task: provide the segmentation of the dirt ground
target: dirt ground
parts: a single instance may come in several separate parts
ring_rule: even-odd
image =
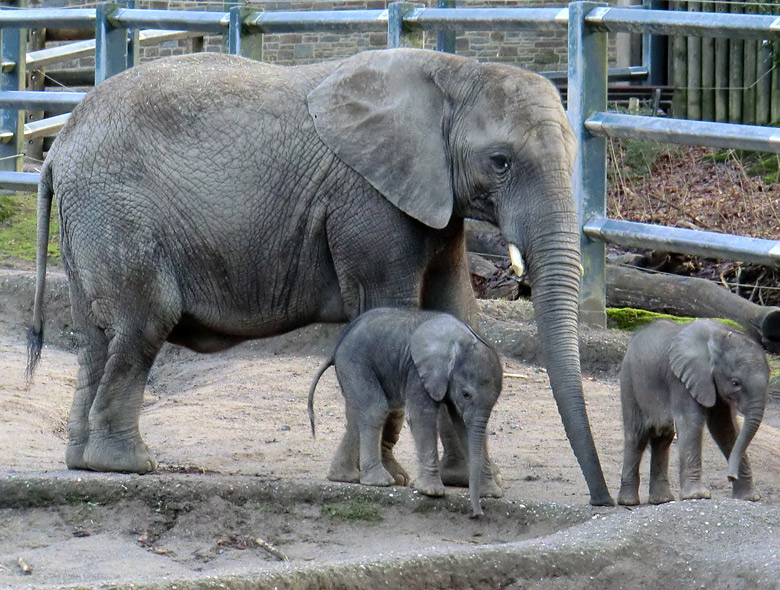
[[[344,562],[364,564],[409,554],[423,560],[427,552],[447,550],[475,555],[477,550],[542,538],[543,550],[527,562],[525,582],[489,578],[480,587],[537,588],[628,588],[672,575],[658,563],[641,563],[651,550],[626,549],[627,531],[647,527],[664,536],[683,516],[697,521],[679,535],[700,535],[733,520],[734,541],[722,540],[726,559],[733,559],[753,518],[773,532],[780,509],[780,412],[774,400],[750,451],[757,486],[764,496],[759,506],[731,500],[725,460],[705,435],[704,473],[714,500],[634,509],[589,507],[585,484],[563,431],[544,369],[504,355],[504,389],[489,426],[489,449],[502,472],[505,499],[485,502],[486,517],[480,521],[469,520],[466,489],[448,489],[448,500],[428,500],[401,488],[363,490],[361,485],[329,484],[324,477],[344,426],[344,407],[332,368],[321,378],[316,397],[317,439],[312,439],[306,411],[306,396],[310,381],[341,327],[316,326],[282,338],[252,342],[215,355],[200,355],[174,346],[164,348],[149,377],[140,430],[162,466],[156,475],[138,476],[65,472],[65,423],[78,366],[73,351],[47,344],[32,386],[25,385],[24,318],[13,316],[22,290],[4,289],[0,302],[0,414],[0,491],[0,556],[0,588],[88,587],[177,583],[179,588],[206,588],[215,576],[275,576],[288,567],[273,550],[282,551],[296,568]],[[613,372],[584,377],[587,407],[608,485],[616,495],[623,448],[617,381]],[[598,552],[579,573],[564,574],[565,564],[579,563],[579,553],[567,549],[563,561],[548,562],[565,530],[598,525],[599,518],[610,524],[597,529],[620,545],[610,562]],[[774,587],[778,569],[777,545],[754,558],[768,562],[769,577],[761,578],[752,565],[745,571],[750,584],[724,585],[715,565],[697,578],[673,542],[666,546],[683,574],[688,566],[692,588],[705,581],[712,588]],[[84,489],[82,500],[26,501],[19,489],[45,489],[51,479],[72,490]],[[396,455],[412,474],[417,468],[408,428],[403,431]],[[717,524],[709,522],[711,511],[722,511]],[[237,502],[233,495],[238,488],[250,489]],[[260,538],[271,545],[270,552],[255,542]],[[644,526],[630,520],[638,514],[643,514]],[[118,500],[105,490],[124,490]],[[484,561],[502,559],[486,552]]]

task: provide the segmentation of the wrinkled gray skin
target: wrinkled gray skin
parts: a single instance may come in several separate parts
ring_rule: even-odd
[[[705,423],[716,443],[727,459],[734,498],[756,501],[761,498],[754,486],[749,461],[745,451],[760,425],[767,397],[769,370],[763,348],[743,333],[714,320],[700,320],[684,325],[661,319],[639,332],[630,342],[620,372],[621,396],[625,439],[623,468],[618,503],[625,505],[639,504],[639,465],[645,448],[650,444],[651,454],[649,503],[658,504],[675,500],[668,479],[669,449],[676,431],[678,439],[681,499],[710,498],[710,492],[702,482],[701,463],[702,434]],[[738,409],[744,416],[743,426],[738,430],[734,417]]]
[[[39,193],[38,280],[31,338],[31,370],[40,352],[45,251],[52,191],[60,204],[62,258],[69,279],[74,325],[81,338],[77,389],[69,421],[67,463],[70,467],[143,473],[155,469],[156,461],[139,434],[138,421],[145,379],[164,340],[206,352],[217,351],[248,339],[279,334],[315,322],[341,322],[378,305],[445,310],[473,326],[476,312],[464,248],[464,217],[493,222],[526,259],[539,331],[552,388],[570,442],[585,476],[593,504],[612,504],[591,433],[583,399],[578,346],[579,232],[570,178],[577,145],[554,85],[540,76],[515,68],[418,49],[365,52],[345,60],[288,68],[223,55],[203,54],[157,60],[110,78],[87,95],[58,136],[43,167]],[[441,462],[445,481],[467,481],[464,457],[449,445]]]
[[[409,476],[395,459],[391,451],[399,436],[405,412],[415,444],[420,472],[412,485],[423,494],[436,497],[445,495],[439,467],[437,420],[441,406],[446,406],[469,458],[469,487],[474,517],[481,515],[479,495],[502,496],[501,489],[492,478],[492,471],[485,455],[485,431],[492,410],[500,394],[502,383],[502,365],[496,352],[467,326],[451,315],[432,312],[378,308],[362,314],[345,330],[331,357],[322,364],[311,385],[308,401],[309,414],[314,434],[313,396],[318,380],[329,366],[334,365],[345,400],[347,421],[346,432],[334,457],[328,476],[329,480],[380,486],[409,484]]]

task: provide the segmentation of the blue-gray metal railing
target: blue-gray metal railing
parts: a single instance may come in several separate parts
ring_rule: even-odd
[[[437,31],[440,35],[457,30],[569,30],[568,100],[570,121],[580,141],[573,182],[581,219],[583,260],[582,314],[585,321],[602,325],[605,321],[605,242],[769,264],[780,262],[778,242],[721,234],[613,220],[606,218],[606,137],[618,137],[780,152],[780,135],[772,128],[625,115],[606,112],[608,70],[606,33],[627,32],[649,35],[679,35],[755,39],[777,39],[780,35],[780,16],[708,13],[609,7],[589,1],[572,2],[568,8],[450,8],[447,0],[439,0],[435,9],[408,2],[392,3],[387,10],[284,12],[248,12],[245,7],[224,13],[185,11],[139,10],[106,3],[94,9],[56,10],[0,10],[0,28],[10,31],[45,25],[96,29],[96,83],[127,67],[127,29],[155,28],[227,34],[229,51],[243,54],[263,33],[334,31],[388,31],[388,46],[414,45],[421,31]],[[0,139],[19,138],[18,111],[26,107],[51,108],[44,101],[19,92],[19,72],[23,70],[23,49],[11,35],[3,35],[3,71],[0,106],[4,106]],[[37,183],[37,174],[0,172],[0,185],[12,188],[30,188]],[[629,73],[654,79],[652,47],[643,60],[643,67]],[[0,162],[11,151],[8,143],[0,144]],[[646,5],[652,7],[655,0],[647,0]],[[61,102],[80,98],[76,95]]]

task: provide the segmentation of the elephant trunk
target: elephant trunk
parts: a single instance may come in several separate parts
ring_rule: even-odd
[[[505,238],[513,244],[511,232],[524,239],[520,249],[527,256],[527,266],[532,287],[532,299],[543,360],[547,369],[552,391],[569,441],[588,485],[591,505],[615,505],[605,481],[589,423],[583,395],[579,347],[579,289],[581,276],[580,255],[580,240],[570,190],[558,187],[557,192],[568,191],[566,195],[547,194],[548,202],[572,203],[571,208],[562,205],[560,210],[534,217],[527,230],[504,231]]]
[[[742,427],[729,456],[728,465],[729,468],[728,475],[729,480],[735,480],[739,478],[739,473],[745,451],[755,435],[759,427],[762,420],[765,407],[765,401],[764,396],[759,396],[752,401],[747,412],[745,413]]]
[[[484,450],[485,434],[488,420],[487,416],[477,415],[474,419],[470,420],[468,426],[469,479],[469,487],[470,499],[472,507],[472,517],[477,518],[484,515],[480,504],[480,491],[482,482],[485,459],[483,451]]]

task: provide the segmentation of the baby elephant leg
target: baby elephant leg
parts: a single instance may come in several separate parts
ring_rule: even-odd
[[[331,481],[353,483],[358,483],[360,480],[359,461],[359,447],[360,439],[357,424],[357,418],[348,406],[346,414],[347,418],[346,431],[336,452],[332,461],[327,477]]]
[[[624,443],[623,464],[621,478],[621,485],[617,500],[619,505],[634,506],[640,503],[639,491],[640,481],[640,476],[639,471],[641,460],[649,440],[649,434],[645,431],[635,432],[627,427],[624,430]]]
[[[668,471],[670,447],[674,438],[674,428],[671,424],[666,428],[660,429],[651,436],[650,444],[651,448],[651,458],[649,492],[649,502],[652,504],[659,504],[674,501],[674,497],[669,480]]]
[[[434,497],[444,496],[445,491],[439,468],[437,417],[438,412],[436,407],[427,406],[423,408],[409,408],[409,424],[415,444],[419,466],[419,473],[412,486],[423,494]]]
[[[404,414],[404,409],[397,409],[389,411],[384,427],[382,435],[382,462],[386,470],[394,477],[396,485],[408,486],[410,482],[410,476],[398,462],[394,456],[392,451],[400,436],[400,432],[403,426]]]
[[[702,448],[703,418],[696,416],[675,417],[675,423],[677,427],[680,471],[681,499],[711,499],[711,493],[702,480]]]

